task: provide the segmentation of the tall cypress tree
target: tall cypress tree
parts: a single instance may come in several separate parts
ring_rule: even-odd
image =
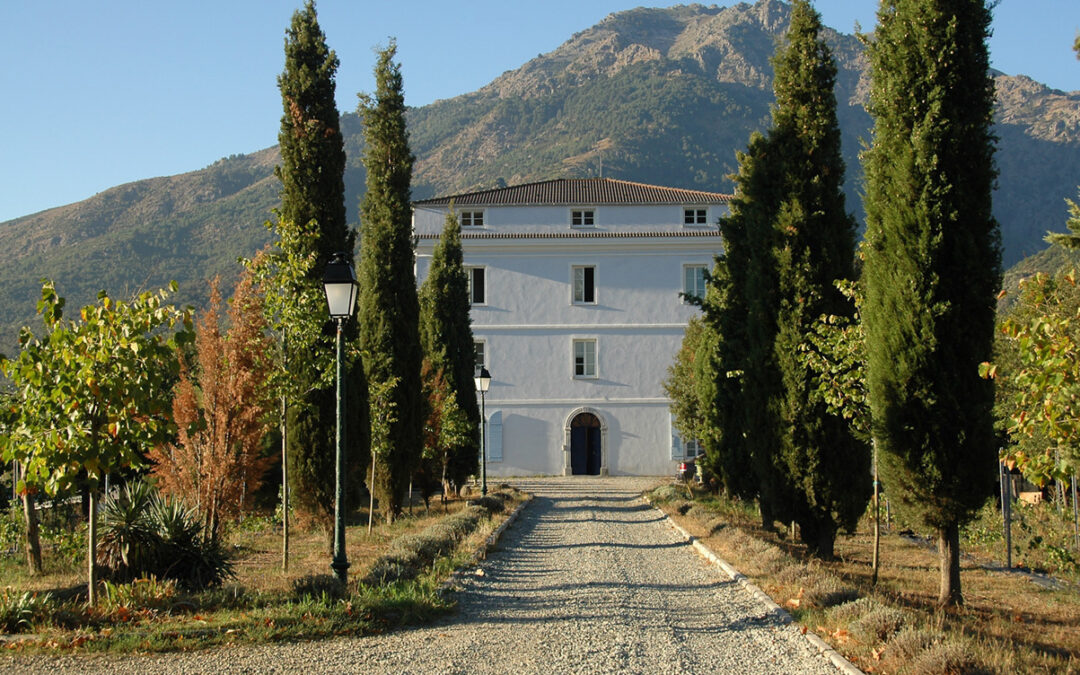
[[[388,395],[395,407],[396,418],[388,430],[389,455],[376,457],[374,492],[388,521],[399,515],[411,474],[420,459],[422,446],[423,398],[420,374],[422,357],[418,326],[419,310],[414,269],[414,243],[412,237],[410,183],[414,158],[409,149],[400,66],[393,61],[397,49],[394,42],[379,52],[375,69],[376,89],[374,96],[362,96],[359,110],[364,122],[366,146],[364,161],[367,172],[367,190],[362,203],[360,282],[362,287],[358,311],[361,346],[366,374],[371,386],[396,381]]]
[[[308,0],[302,10],[295,11],[285,39],[285,69],[278,79],[283,108],[279,138],[282,163],[274,169],[282,185],[278,222],[280,260],[314,258],[304,280],[293,280],[310,288],[321,288],[322,270],[335,252],[353,253],[356,233],[347,226],[344,199],[345,155],[335,100],[337,57],[329,48],[317,20],[314,1]],[[290,402],[286,416],[290,492],[301,511],[331,534],[334,509],[334,422],[336,411],[334,385],[326,386],[326,358],[319,366],[312,354],[334,354],[334,326],[327,320],[320,330],[302,331],[299,326],[285,326],[288,370],[295,379],[291,391],[300,392],[299,399]],[[355,497],[368,458],[366,384],[358,359],[352,358],[347,366],[346,386],[347,414],[351,420],[347,451],[350,493]],[[297,289],[271,284],[271,292],[283,293],[282,304],[304,295]],[[318,311],[321,307],[294,308],[290,313]],[[356,336],[355,323],[347,329],[347,339]]]
[[[855,220],[846,212],[842,187],[844,172],[834,90],[836,68],[829,49],[822,39],[820,18],[806,0],[794,0],[787,38],[773,59],[775,101],[770,139],[779,152],[774,160],[782,166],[782,200],[774,222],[777,305],[777,327],[774,355],[781,376],[783,395],[779,408],[781,425],[777,470],[782,473],[792,499],[793,517],[810,552],[831,559],[838,526],[853,529],[866,506],[870,490],[870,455],[865,444],[854,437],[846,420],[828,412],[824,400],[814,396],[815,378],[799,355],[816,320],[822,315],[851,315],[853,309],[833,283],[853,278]]]
[[[471,443],[451,450],[449,479],[459,484],[476,471],[479,452],[479,438],[480,412],[476,400],[474,380],[475,349],[471,325],[468,280],[463,264],[460,224],[456,216],[449,212],[441,236],[433,251],[430,269],[420,291],[420,337],[422,350],[436,370],[442,369],[469,423]]]
[[[870,109],[875,121],[872,146],[865,157],[867,217],[864,320],[868,354],[868,386],[886,494],[937,532],[941,571],[940,604],[962,604],[959,570],[959,528],[992,492],[996,466],[992,383],[979,377],[978,364],[991,358],[996,294],[1001,279],[999,229],[991,213],[991,197],[996,175],[991,128],[994,91],[986,43],[992,15],[983,0],[882,0],[878,13],[878,25],[869,48],[872,77]]]

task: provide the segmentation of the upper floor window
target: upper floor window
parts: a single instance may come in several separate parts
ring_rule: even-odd
[[[474,305],[482,305],[486,303],[486,268],[482,267],[466,267],[469,285],[468,291],[469,295],[470,303]]]
[[[688,302],[687,296],[700,299],[704,298],[706,290],[706,266],[697,264],[683,265],[683,286],[684,302]]]
[[[591,304],[595,303],[595,267],[591,266],[573,266],[573,303]]]
[[[595,225],[595,209],[576,209],[571,211],[571,226],[576,227],[587,227]]]
[[[596,340],[592,339],[573,340],[574,358],[574,376],[577,378],[597,378]]]
[[[486,366],[486,341],[478,340],[474,342],[474,351],[475,355],[474,372],[479,373],[480,369]]]
[[[707,208],[684,208],[684,225],[707,225]]]
[[[484,210],[473,210],[471,211],[462,211],[459,215],[459,220],[462,227],[479,227],[484,225]]]

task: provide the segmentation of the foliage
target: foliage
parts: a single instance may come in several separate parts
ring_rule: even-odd
[[[475,428],[470,423],[462,406],[458,404],[457,393],[450,385],[441,368],[437,370],[426,357],[422,364],[421,374],[426,404],[427,416],[424,426],[424,444],[421,470],[429,480],[437,475],[444,486],[452,479],[451,468],[457,450],[467,447],[473,438]]]
[[[261,442],[266,429],[267,410],[273,406],[265,386],[265,375],[270,369],[271,342],[266,333],[260,298],[256,294],[251,275],[247,272],[236,287],[229,313],[229,331],[223,335],[220,328],[221,299],[218,278],[212,282],[210,307],[202,316],[195,335],[196,369],[185,358],[173,403],[173,418],[178,427],[178,441],[154,449],[148,457],[155,463],[154,474],[163,492],[192,505],[203,519],[203,538],[216,541],[220,538],[222,521],[237,517],[243,504],[249,504],[268,467],[268,459],[261,455]]]
[[[101,607],[102,611],[108,614],[130,615],[132,610],[167,610],[173,607],[177,599],[177,588],[176,581],[172,579],[159,580],[151,574],[150,577],[135,579],[127,583],[113,583],[107,580],[103,584],[105,593]]]
[[[481,506],[471,506],[464,510],[444,518],[417,534],[405,535],[394,540],[388,553],[377,560],[368,574],[361,583],[362,587],[384,585],[400,580],[414,578],[424,569],[432,566],[437,559],[453,551],[459,542],[476,529],[480,521],[488,517],[491,511]]]
[[[884,0],[878,13],[878,26],[869,45],[872,79],[870,110],[875,118],[874,141],[865,156],[867,225],[864,275],[867,294],[863,308],[868,355],[868,384],[882,478],[894,504],[910,510],[938,532],[943,572],[939,603],[961,604],[958,529],[994,489],[993,385],[979,377],[978,364],[991,358],[995,297],[1000,281],[1000,235],[991,211],[991,197],[996,175],[991,127],[995,91],[986,44],[991,15],[984,2],[945,3],[928,0]]]
[[[813,553],[831,559],[838,527],[852,530],[870,499],[870,455],[867,444],[852,435],[848,422],[811,394],[816,390],[815,374],[799,356],[821,314],[849,315],[852,309],[835,286],[835,282],[853,279],[855,221],[846,211],[842,188],[844,168],[834,92],[836,73],[835,61],[823,38],[820,17],[805,0],[794,0],[786,45],[780,46],[774,59],[774,127],[768,132],[780,187],[772,226],[774,240],[776,336],[772,350],[782,386],[778,404],[780,425],[779,446],[773,470],[780,472],[791,501],[792,517],[799,524],[801,537]]]
[[[1080,429],[1080,338],[1076,321],[1080,313],[1080,290],[1076,286],[1075,271],[1054,275],[1038,274],[1021,282],[1018,302],[1001,323],[1001,331],[1006,340],[1000,346],[993,365],[988,362],[979,367],[985,377],[995,377],[1006,396],[1001,403],[1009,423],[1008,432],[1022,443],[1005,449],[1004,459],[1020,468],[1028,479],[1040,485],[1051,479],[1065,480],[1080,469],[1080,449],[1075,440]]]
[[[456,407],[463,416],[461,420],[465,427],[454,431],[462,434],[461,438],[452,441],[453,445],[444,445],[448,450],[443,469],[443,480],[462,485],[467,477],[475,473],[479,455],[480,411],[476,401],[474,381],[475,350],[469,313],[468,281],[463,265],[460,225],[454,213],[448,213],[442,234],[434,248],[428,273],[419,292],[421,346],[426,359],[436,372],[441,372],[446,379]],[[435,404],[428,393],[428,404]]]
[[[295,12],[286,35],[284,72],[277,78],[283,107],[279,136],[282,164],[274,170],[282,185],[278,222],[271,226],[278,236],[277,248],[260,259],[258,278],[267,300],[269,323],[283,339],[273,384],[275,393],[286,401],[285,431],[290,493],[304,515],[330,533],[334,508],[334,481],[326,479],[335,472],[335,438],[336,394],[333,380],[336,330],[326,313],[320,274],[334,253],[343,252],[351,258],[357,234],[346,225],[344,173],[347,159],[335,100],[337,55],[328,48],[312,0],[308,0],[302,9]],[[350,350],[345,363],[346,417],[355,421],[354,432],[347,435],[347,486],[358,486],[367,459],[366,386],[356,350]],[[348,324],[345,333],[346,344],[354,344],[356,326]]]
[[[664,390],[671,401],[671,411],[674,418],[673,423],[683,437],[690,439],[703,439],[706,426],[702,411],[702,403],[699,397],[696,360],[700,358],[706,358],[702,345],[704,322],[700,317],[692,317],[688,322],[680,348],[673,363],[668,369],[668,377],[663,383]]]
[[[379,52],[375,70],[376,90],[374,96],[362,96],[359,110],[364,122],[366,145],[364,160],[367,171],[367,190],[362,205],[362,245],[359,275],[361,285],[358,318],[365,371],[371,390],[394,383],[387,393],[395,408],[384,453],[372,456],[378,464],[374,489],[385,518],[391,520],[400,513],[409,480],[420,458],[424,417],[420,375],[422,357],[418,326],[419,308],[414,270],[414,242],[412,236],[410,186],[414,159],[407,140],[401,66],[393,62],[397,46],[393,43]]]
[[[51,594],[47,593],[43,594],[27,591],[20,594],[9,587],[0,591],[0,631],[7,633],[18,633],[33,629],[33,624],[48,615],[52,599]]]
[[[112,579],[124,582],[152,575],[163,580],[173,580],[188,590],[217,586],[234,575],[232,564],[228,558],[221,542],[201,537],[202,524],[197,513],[178,502],[162,499],[147,482],[137,481],[125,486],[116,497],[111,497],[103,504],[103,532],[98,552],[98,562],[105,568]]]

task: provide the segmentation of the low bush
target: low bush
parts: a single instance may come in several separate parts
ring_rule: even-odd
[[[469,506],[479,506],[483,508],[491,514],[501,513],[504,509],[504,500],[500,495],[490,494],[469,502]]]
[[[851,623],[849,629],[852,635],[865,644],[874,644],[886,641],[903,628],[906,620],[903,610],[893,607],[880,605],[873,608]]]
[[[104,594],[99,608],[108,614],[139,609],[162,610],[172,609],[177,598],[176,581],[171,579],[159,580],[153,576],[147,578],[137,579],[129,583],[119,584],[104,581]]]
[[[993,672],[982,664],[972,650],[960,642],[948,640],[934,644],[916,656],[910,665],[908,672],[912,675],[937,675],[941,674],[974,675]]]
[[[52,600],[51,593],[40,594],[29,592],[18,593],[9,588],[0,591],[0,631],[8,633],[25,632],[32,629],[34,624],[48,616]]]
[[[298,598],[320,598],[341,599],[347,595],[347,587],[336,576],[323,574],[305,576],[292,581],[292,591]]]
[[[827,614],[829,619],[839,625],[846,626],[857,620],[875,608],[881,606],[878,602],[870,598],[863,597],[840,604],[830,608]]]
[[[204,539],[201,535],[201,526],[194,511],[177,502],[161,499],[151,486],[141,480],[126,485],[117,496],[106,499],[102,508],[102,534],[97,553],[99,565],[103,567],[103,575],[115,582],[128,582],[138,578],[151,577],[174,580],[186,589],[193,590],[218,586],[233,575],[232,563],[219,542]]]

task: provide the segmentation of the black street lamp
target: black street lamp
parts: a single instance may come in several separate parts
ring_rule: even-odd
[[[335,480],[335,516],[333,557],[330,565],[338,579],[343,583],[347,583],[347,571],[350,565],[347,559],[345,537],[345,479],[344,475],[345,451],[344,406],[345,394],[342,370],[343,354],[343,325],[354,313],[358,286],[353,268],[345,252],[334,253],[324,272],[323,281],[330,317],[336,321],[336,420],[335,453],[336,457]]]
[[[482,406],[482,423],[481,427],[482,445],[482,463],[481,486],[481,494],[487,496],[486,467],[486,422],[485,395],[490,386],[491,376],[487,369],[481,366],[474,378],[477,391],[481,394]]]

